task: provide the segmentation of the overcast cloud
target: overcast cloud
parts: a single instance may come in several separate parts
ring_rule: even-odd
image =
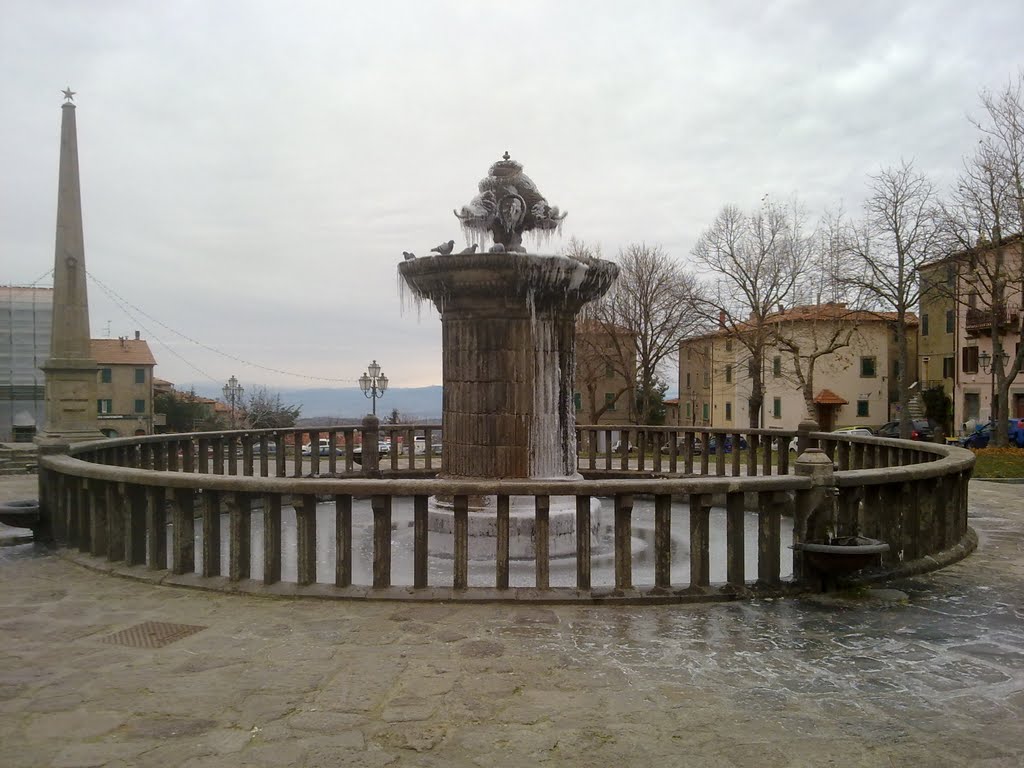
[[[462,235],[451,210],[469,201],[490,164],[508,149],[551,203],[569,212],[562,234],[598,243],[608,257],[630,242],[660,243],[681,261],[724,203],[754,207],[765,193],[783,199],[797,193],[815,218],[826,205],[858,210],[868,174],[907,157],[944,187],[976,140],[966,114],[977,111],[979,88],[1000,86],[1020,68],[1024,3],[1008,2],[513,2],[54,2],[5,0],[0,28],[0,268],[0,283],[30,283],[53,266],[61,89],[70,84],[76,96],[87,266],[94,277],[133,306],[131,318],[94,281],[89,284],[93,337],[144,334],[158,359],[157,376],[180,383],[228,378],[286,388],[326,385],[245,365],[184,341],[176,332],[240,359],[313,377],[353,381],[375,357],[396,387],[441,383],[440,324],[435,311],[401,306],[395,269],[405,249],[425,256],[433,244]]]

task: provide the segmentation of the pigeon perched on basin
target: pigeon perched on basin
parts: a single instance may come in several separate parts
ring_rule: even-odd
[[[506,250],[504,244],[499,243],[492,245],[489,249],[489,253],[504,253]]]
[[[454,240],[450,240],[446,243],[443,243],[431,249],[431,252],[435,252],[441,255],[450,255],[454,247]]]
[[[407,252],[403,251],[403,255],[405,260],[411,260],[416,258],[414,253]]]
[[[478,244],[475,243],[470,246],[462,250],[459,254],[465,255],[474,254],[478,248]]]

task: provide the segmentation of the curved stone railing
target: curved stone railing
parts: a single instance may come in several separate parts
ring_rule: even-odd
[[[602,467],[594,435],[606,427],[579,427],[581,470],[590,477],[574,481],[502,480],[487,482],[435,478],[438,460],[429,449],[417,456],[415,432],[439,433],[438,425],[400,425],[392,434],[392,446],[404,446],[385,455],[379,472],[352,462],[356,440],[374,446],[378,435],[355,428],[298,429],[155,436],[102,441],[73,447],[69,455],[45,455],[40,462],[41,509],[53,539],[89,564],[139,578],[220,589],[318,596],[456,600],[701,600],[806,589],[814,583],[798,550],[792,553],[792,577],[781,562],[787,544],[799,544],[824,527],[838,535],[855,531],[890,543],[880,568],[858,576],[866,579],[939,567],[970,552],[973,543],[967,524],[967,485],[974,459],[969,451],[941,445],[810,432],[797,436],[812,449],[794,460],[787,447],[795,432],[652,428],[636,431],[637,450],[614,456]],[[551,501],[568,497],[575,508],[576,531],[591,530],[592,498],[609,499],[612,521],[611,584],[594,585],[591,567],[597,559],[589,535],[577,536],[572,586],[552,585],[548,541]],[[494,569],[486,584],[471,582],[466,540],[471,501],[478,496],[496,496]],[[532,498],[536,530],[536,557],[529,586],[512,585],[509,551],[509,510],[512,497]],[[455,545],[449,578],[437,579],[429,564],[428,504],[432,496],[452,500]],[[632,520],[636,497],[653,498],[653,569],[643,582],[634,578]],[[372,526],[372,575],[362,583],[353,578],[354,522]],[[685,575],[672,568],[672,520],[682,527],[689,560]],[[288,446],[317,445],[322,435],[334,449],[328,456],[298,456]],[[724,508],[723,542],[712,544],[712,507]],[[752,547],[743,534],[748,509],[756,518],[757,536]],[[410,508],[409,529],[399,529],[392,512]],[[396,573],[392,551],[403,553],[409,573]],[[282,580],[282,562],[294,564],[295,581]],[[792,536],[783,541],[782,519],[792,516]],[[253,552],[255,522],[261,530],[262,552]],[[316,510],[332,503],[327,522]],[[712,583],[711,570],[725,575]],[[773,442],[784,451],[765,451]]]

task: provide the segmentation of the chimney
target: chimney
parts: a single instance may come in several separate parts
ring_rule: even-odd
[[[140,331],[136,330],[135,333],[135,340],[138,341],[140,340]]]
[[[726,313],[724,310],[720,310],[719,315],[719,328],[723,329],[726,328]]]

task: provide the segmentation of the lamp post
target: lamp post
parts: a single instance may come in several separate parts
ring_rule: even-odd
[[[996,379],[994,374],[993,365],[995,361],[992,355],[987,350],[979,353],[979,363],[982,370],[987,374],[993,373],[990,386],[990,419],[995,425],[996,417]],[[1005,352],[1001,352],[1000,357],[1002,366],[1004,370],[1010,356]]]
[[[235,428],[235,413],[236,403],[240,402],[245,389],[239,383],[236,377],[232,375],[222,391],[226,402],[230,403],[230,416],[231,428]]]
[[[372,413],[376,416],[376,399],[383,396],[388,384],[388,378],[381,373],[381,367],[374,358],[364,374],[359,378],[360,387],[365,397],[372,399]]]

